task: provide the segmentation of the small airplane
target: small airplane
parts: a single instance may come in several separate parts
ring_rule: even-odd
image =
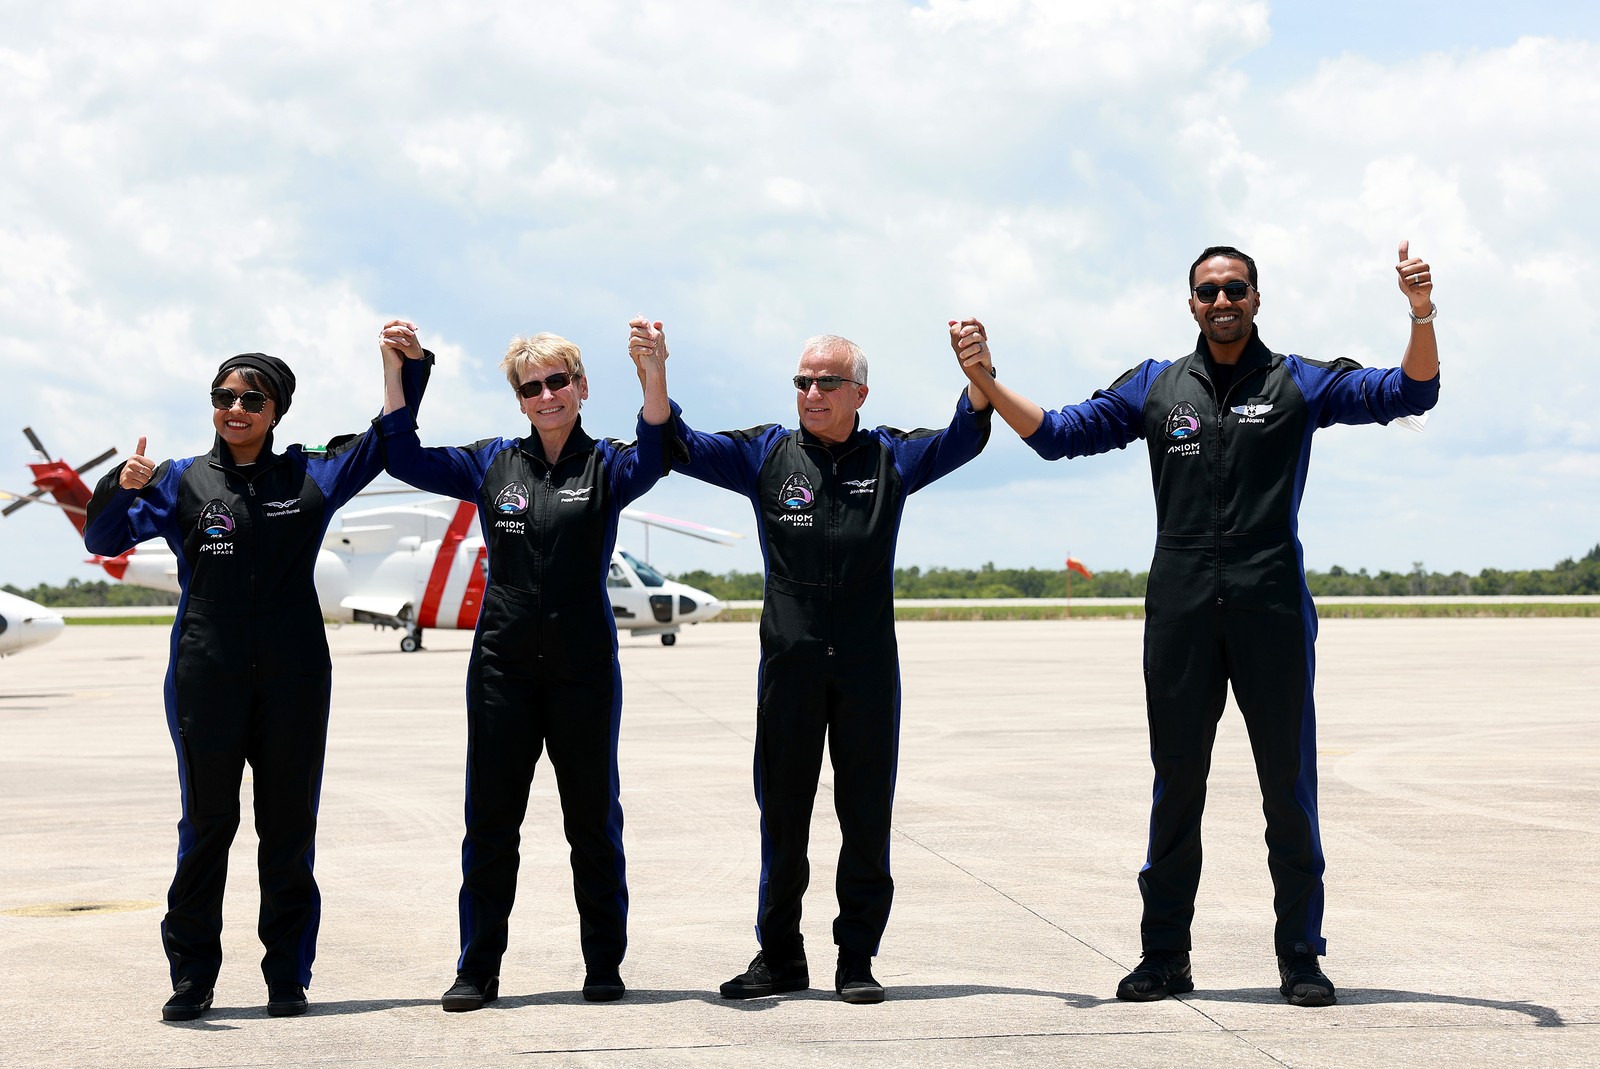
[[[404,631],[399,646],[405,653],[420,650],[425,630],[474,629],[487,579],[486,550],[473,503],[433,497],[421,503],[377,507],[342,514],[326,533],[315,567],[315,581],[325,618],[338,622],[368,623]],[[712,619],[726,606],[707,592],[665,578],[643,560],[618,547],[613,553],[606,584],[617,627],[642,637],[659,636],[662,645],[671,646],[683,626]],[[52,459],[30,427],[23,431],[42,459],[31,465],[36,490],[30,495],[4,494],[17,500],[0,512],[3,516],[49,493],[82,534],[91,493],[80,474],[115,455],[115,448],[79,468]],[[158,590],[178,592],[177,559],[164,542],[152,539],[114,557],[89,557],[119,581]],[[626,508],[621,517],[653,526],[728,546],[741,534]],[[360,495],[422,494],[412,488],[391,488]]]
[[[0,590],[0,657],[8,656],[56,639],[64,630],[65,622],[60,614],[19,596]]]

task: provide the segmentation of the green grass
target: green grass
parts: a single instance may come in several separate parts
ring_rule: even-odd
[[[1531,602],[1498,604],[1466,603],[1385,605],[1381,604],[1349,604],[1318,606],[1319,619],[1350,618],[1361,619],[1384,618],[1507,618],[1538,617],[1591,618],[1600,617],[1600,605],[1592,603],[1542,603]]]
[[[1318,606],[1319,619],[1431,618],[1600,618],[1600,603],[1546,603],[1528,602],[1499,604],[1477,603],[1415,604],[1346,604]],[[1139,620],[1145,615],[1142,606],[1068,606],[994,604],[941,607],[896,607],[895,618],[899,621],[935,622],[939,621],[1046,620]],[[68,617],[66,622],[75,626],[109,626],[170,625],[174,619],[170,616]],[[760,621],[760,608],[726,609],[711,622],[747,623]]]
[[[1589,603],[1529,603],[1498,604],[1476,603],[1420,604],[1346,604],[1319,606],[1319,618],[1377,619],[1382,618],[1445,618],[1600,617],[1600,605]],[[896,607],[896,621],[955,621],[1095,619],[1135,620],[1144,618],[1143,606],[1055,606],[994,604],[941,607]],[[754,622],[760,619],[760,609],[728,609],[710,622]]]
[[[64,619],[67,624],[73,626],[111,626],[172,625],[175,616],[169,615],[88,617],[69,616]]]

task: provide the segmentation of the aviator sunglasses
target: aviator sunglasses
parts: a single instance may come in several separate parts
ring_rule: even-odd
[[[226,387],[217,387],[210,391],[211,402],[214,408],[221,411],[230,411],[236,401],[246,413],[257,414],[264,410],[268,398],[266,394],[257,390],[246,390],[241,395]]]
[[[836,390],[846,383],[859,384],[852,380],[836,375],[809,376],[803,375],[796,375],[793,379],[793,383],[796,389],[803,393],[808,392],[813,383],[823,392],[831,392]]]
[[[1249,292],[1250,284],[1243,281],[1232,281],[1221,285],[1213,284],[1202,284],[1193,288],[1193,293],[1202,304],[1214,304],[1219,292],[1225,294],[1229,300],[1235,302],[1243,300]]]
[[[575,376],[565,372],[552,374],[541,380],[536,379],[523,382],[517,389],[518,394],[525,399],[533,399],[541,396],[543,389],[547,387],[552,394],[569,385]]]

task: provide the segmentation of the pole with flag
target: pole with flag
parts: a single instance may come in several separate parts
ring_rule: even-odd
[[[1066,615],[1070,617],[1070,612],[1072,572],[1077,572],[1087,579],[1093,580],[1093,575],[1083,562],[1069,554],[1065,559],[1066,573],[1066,586],[1067,608]]]

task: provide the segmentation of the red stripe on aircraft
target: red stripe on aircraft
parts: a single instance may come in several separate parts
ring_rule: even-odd
[[[464,630],[475,628],[481,605],[481,599],[486,583],[486,573],[485,566],[487,551],[486,547],[480,547],[472,565],[467,587],[462,600],[456,624],[457,629]]]
[[[475,505],[469,502],[461,502],[442,540],[431,570],[418,618],[418,627],[434,629],[441,601],[455,555],[456,550],[465,537],[476,511]]]
[[[67,509],[67,516],[81,534],[84,530],[86,522],[86,510],[92,494],[77,473],[62,460],[29,465],[34,477],[35,488],[48,491],[62,505],[71,507]]]
[[[136,550],[130,549],[114,557],[105,557],[98,554],[85,562],[102,566],[115,579],[122,580],[129,566],[129,559]]]

